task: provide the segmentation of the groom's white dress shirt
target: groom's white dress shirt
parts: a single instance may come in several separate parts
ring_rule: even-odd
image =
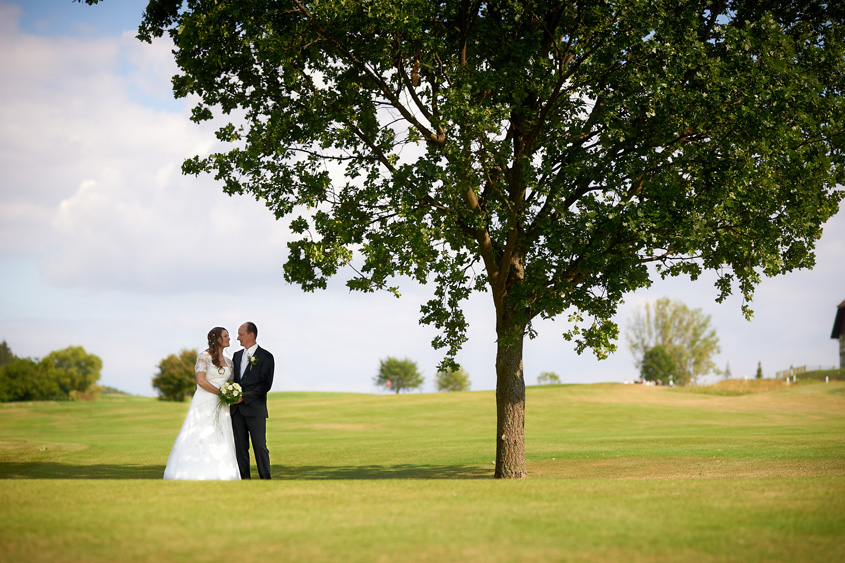
[[[245,352],[241,359],[240,370],[240,374],[241,378],[242,378],[246,370],[249,360],[255,353],[258,347],[257,343],[251,347],[245,350]]]

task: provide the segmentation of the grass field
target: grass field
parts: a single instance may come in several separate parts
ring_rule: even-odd
[[[390,396],[317,393],[271,393],[268,437],[274,480],[270,482],[163,482],[161,478],[168,453],[189,405],[136,397],[108,397],[96,403],[29,403],[0,405],[0,561],[462,561],[842,561],[845,536],[845,382],[723,394],[617,384],[531,387],[527,392],[526,448],[529,477],[526,481],[493,481],[495,404],[494,392]]]

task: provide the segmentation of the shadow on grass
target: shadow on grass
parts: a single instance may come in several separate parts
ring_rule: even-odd
[[[299,466],[273,465],[270,472],[275,480],[366,480],[389,479],[475,479],[492,478],[492,471],[481,467],[456,465],[439,466],[403,464],[390,466],[380,465],[350,466]],[[75,465],[52,462],[9,462],[0,464],[0,480],[5,479],[162,479],[165,465],[142,465],[138,466],[109,464],[95,465]],[[257,479],[257,472],[254,466],[252,470],[253,479]]]
[[[347,466],[272,466],[271,473],[275,479],[286,480],[365,480],[388,479],[473,479],[492,478],[492,471],[481,467],[456,465],[441,466],[402,464],[389,466],[381,465]]]
[[[51,462],[5,462],[0,464],[0,479],[162,479],[165,465],[122,465],[112,464],[90,465],[76,465]]]

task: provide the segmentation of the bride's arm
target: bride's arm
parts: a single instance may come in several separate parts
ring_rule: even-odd
[[[198,386],[211,393],[216,395],[219,394],[219,389],[207,380],[206,373],[201,371],[202,372],[196,372],[196,378]]]
[[[207,380],[206,371],[210,365],[213,366],[210,356],[207,351],[199,354],[195,367],[195,374],[198,386],[210,393],[217,395],[219,395],[219,389]]]

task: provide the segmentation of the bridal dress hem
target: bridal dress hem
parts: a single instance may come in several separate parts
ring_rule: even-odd
[[[197,386],[186,417],[168,458],[163,478],[169,480],[240,480],[240,473],[237,463],[229,406],[221,404],[218,394],[213,394]],[[232,378],[232,360],[226,357],[224,367],[218,368],[213,365],[210,354],[206,351],[200,354],[195,368],[196,372],[205,372],[208,381],[218,388]]]

